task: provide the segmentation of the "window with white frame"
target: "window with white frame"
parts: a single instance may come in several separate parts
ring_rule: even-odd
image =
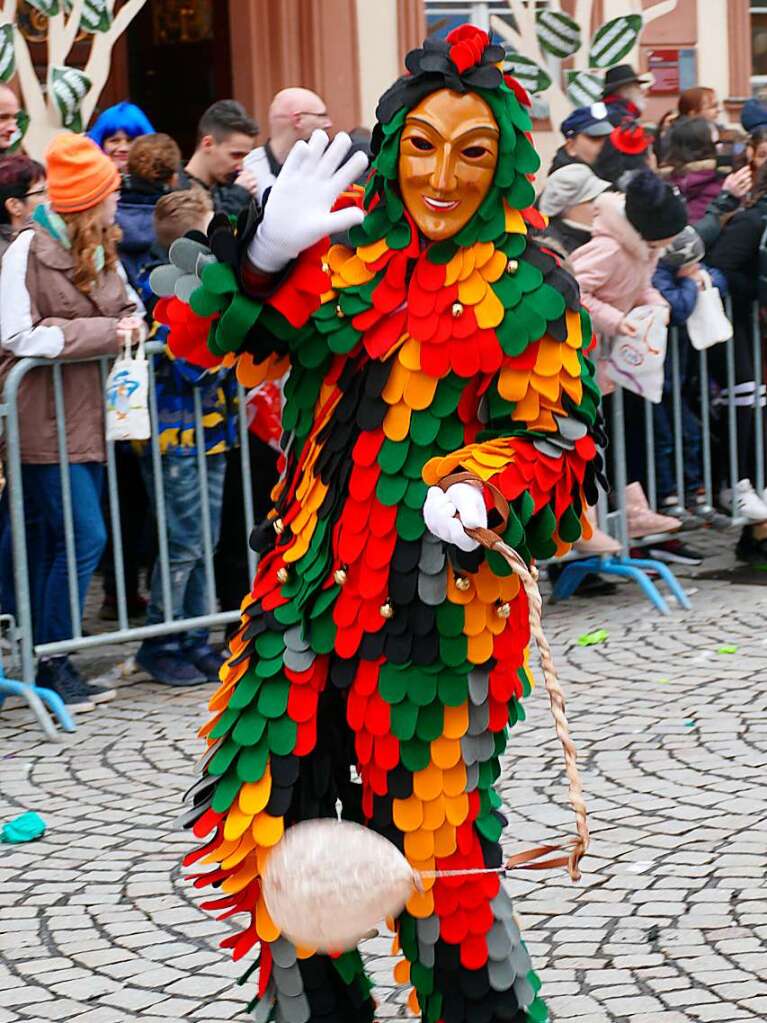
[[[750,12],[751,51],[752,55],[751,80],[753,92],[760,93],[767,89],[767,2],[751,3]]]

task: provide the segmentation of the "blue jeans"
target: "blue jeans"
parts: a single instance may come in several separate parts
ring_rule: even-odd
[[[178,620],[207,615],[209,610],[204,559],[204,550],[199,477],[196,456],[179,456],[165,453],[162,458],[162,475],[168,539],[169,568],[173,619]],[[212,548],[215,552],[220,530],[226,456],[221,454],[206,456]],[[171,652],[186,651],[203,647],[208,639],[208,629],[194,629],[146,641],[144,645]],[[153,625],[164,621],[162,578],[158,559],[154,567],[146,624]],[[153,506],[155,501],[151,456],[147,454],[141,462]]]
[[[60,466],[24,464],[22,468],[31,603],[35,644],[55,642],[71,638],[73,630],[70,612]],[[101,494],[105,469],[99,462],[70,465],[70,477],[79,607],[81,617],[87,591],[106,544],[106,528],[101,508]]]

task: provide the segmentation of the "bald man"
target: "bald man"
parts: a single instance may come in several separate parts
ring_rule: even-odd
[[[328,114],[326,105],[319,95],[305,88],[291,87],[280,91],[273,98],[269,111],[269,138],[265,145],[253,151],[245,160],[245,170],[258,181],[257,195],[260,201],[266,190],[273,184],[294,144],[300,140],[307,141],[315,130],[320,129],[327,131],[333,126]]]
[[[18,116],[20,109],[18,100],[12,89],[5,85],[0,85],[0,155],[4,155],[11,145],[17,132]]]

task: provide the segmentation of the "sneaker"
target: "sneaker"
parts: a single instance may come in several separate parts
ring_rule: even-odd
[[[199,685],[207,682],[208,678],[203,674],[190,662],[174,651],[155,649],[142,645],[135,657],[136,663],[155,681],[161,684],[176,687],[183,687]]]
[[[95,704],[83,687],[81,680],[71,672],[67,657],[58,657],[39,661],[36,677],[36,685],[40,688],[49,689],[59,695],[69,711],[76,713],[89,711],[95,709]]]
[[[736,509],[737,513],[750,522],[758,523],[767,522],[767,503],[761,499],[754,489],[750,479],[741,479],[735,487]],[[728,510],[732,509],[732,490],[728,488],[723,488],[720,493],[720,504],[723,509]]]
[[[701,565],[705,555],[679,540],[673,539],[657,544],[651,544],[646,551],[649,558],[662,562],[673,564],[694,565]]]
[[[67,657],[66,662],[67,670],[76,682],[78,682],[83,692],[94,704],[98,704],[108,702],[115,698],[117,694],[117,689],[95,685],[83,679],[78,670]]]
[[[220,670],[226,659],[226,655],[207,644],[199,648],[184,651],[185,659],[206,676],[209,681],[218,682]]]
[[[754,538],[750,529],[744,529],[742,532],[735,549],[736,560],[753,565],[767,565],[767,543],[763,540],[758,540]]]
[[[707,527],[719,530],[725,530],[730,528],[732,524],[731,518],[711,507],[705,508],[704,507],[694,506],[693,510],[696,517],[702,520]]]
[[[704,518],[698,515],[697,510],[689,509],[680,506],[675,502],[673,506],[664,506],[661,513],[676,519],[680,522],[682,531],[686,531],[703,528],[705,524]]]

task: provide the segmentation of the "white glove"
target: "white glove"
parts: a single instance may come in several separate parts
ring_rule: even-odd
[[[487,513],[481,489],[468,483],[455,483],[448,487],[447,492],[436,486],[428,488],[423,510],[424,521],[431,533],[443,541],[454,544],[462,550],[469,552],[477,548],[480,544],[466,534],[464,527],[473,528],[487,528]]]
[[[316,130],[308,142],[300,141],[294,145],[272,189],[264,211],[264,217],[248,250],[248,257],[256,268],[266,273],[277,273],[291,261],[326,235],[345,232],[363,221],[364,212],[356,207],[330,212],[336,198],[363,173],[368,163],[366,155],[358,151],[345,163],[342,163],[353,143],[346,133],[339,132],[330,145],[325,131]]]
[[[255,194],[260,204],[263,202],[263,196],[266,190],[274,185],[277,179],[271,170],[265,148],[261,146],[251,151],[245,158],[243,162],[243,174],[256,181]],[[253,191],[246,182],[243,186],[253,193]],[[237,183],[242,183],[239,178]]]

